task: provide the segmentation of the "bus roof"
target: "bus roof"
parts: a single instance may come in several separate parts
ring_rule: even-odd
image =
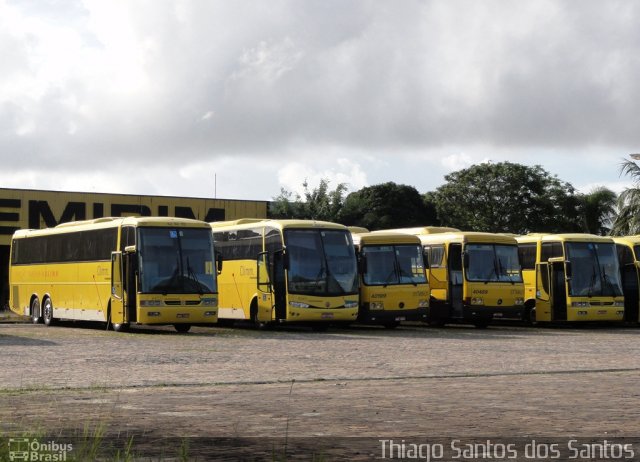
[[[426,226],[424,227],[419,227],[401,228],[390,230],[381,230],[384,231],[395,231],[400,232],[417,235],[422,235],[435,234],[455,232],[461,232],[458,228],[430,226]]]
[[[352,234],[352,238],[355,245],[378,245],[385,244],[389,245],[398,244],[409,244],[420,245],[420,240],[418,236],[403,233],[393,232],[371,232],[369,233],[360,233]]]
[[[640,244],[640,235],[632,235],[628,236],[611,236],[615,243],[624,244],[630,247],[632,247],[638,244]]]
[[[338,229],[347,230],[346,226],[336,223],[312,220],[278,219],[241,219],[239,220],[216,222],[208,223],[214,231],[219,231],[254,228],[256,225],[273,227],[282,230],[290,228],[303,228]]]
[[[184,227],[207,228],[208,224],[202,221],[187,218],[167,217],[104,217],[101,218],[63,223],[51,228],[37,229],[24,229],[15,231],[13,238],[22,238],[39,236],[53,234],[61,234],[69,232],[84,231],[95,229],[102,229],[123,226],[145,226],[158,227],[167,226]]]
[[[488,243],[511,244],[516,244],[515,238],[511,236],[500,234],[482,232],[464,231],[457,230],[454,228],[449,228],[439,227],[436,232],[424,232],[425,228],[406,228],[387,230],[391,231],[409,234],[419,237],[423,244],[433,244],[449,242],[462,243]],[[455,231],[444,231],[448,229],[452,229]],[[377,234],[379,231],[375,231]]]
[[[359,234],[368,233],[370,232],[367,228],[363,227],[355,226],[347,226],[348,230],[353,234]]]
[[[544,233],[530,233],[530,234],[518,236],[516,239],[519,243],[544,242],[554,241],[569,242],[613,242],[612,238],[608,236],[601,236],[585,233],[562,233],[558,234]]]

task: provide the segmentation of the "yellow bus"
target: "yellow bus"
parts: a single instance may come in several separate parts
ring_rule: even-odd
[[[418,236],[428,257],[428,276],[431,292],[431,299],[429,311],[429,323],[433,325],[443,325],[451,322],[468,323],[480,328],[486,327],[495,319],[521,319],[523,311],[524,287],[519,264],[516,240],[510,236],[478,232],[464,232],[454,228],[432,227],[419,227],[394,230]]]
[[[357,320],[362,323],[383,325],[387,328],[395,328],[403,321],[427,321],[430,294],[425,267],[425,260],[420,241],[417,236],[399,233],[359,233],[349,227],[358,253],[360,282],[360,307]]]
[[[640,302],[639,290],[640,272],[640,261],[637,259],[640,254],[640,235],[634,235],[632,236],[614,237],[613,239],[616,245],[618,258],[620,269],[621,281],[624,297],[624,318],[625,322],[637,324],[640,320],[640,312],[639,308]]]
[[[535,233],[517,237],[520,258],[525,284],[525,319],[532,323],[541,322],[584,321],[622,321],[624,313],[624,299],[620,279],[619,266],[615,244],[611,238],[586,234],[553,234]]]
[[[219,276],[220,299],[219,310],[219,319],[227,323],[236,320],[249,320],[258,326],[274,323],[310,323],[318,328],[331,322],[352,322],[356,320],[359,300],[356,256],[350,232],[346,227],[338,224],[309,220],[278,220],[243,219],[235,221],[211,223],[216,248],[224,260],[224,266]]]
[[[163,325],[172,324],[178,332],[187,332],[192,324],[213,323],[217,322],[217,285],[213,245],[210,228],[206,222],[188,219],[165,217],[136,217],[118,218],[107,217],[91,220],[67,223],[43,230],[17,230],[12,239],[9,271],[10,307],[15,313],[31,317],[33,323],[53,324],[57,319],[107,322],[118,332],[133,324]]]

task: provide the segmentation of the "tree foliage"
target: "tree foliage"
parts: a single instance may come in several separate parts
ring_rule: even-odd
[[[634,183],[632,187],[626,189],[618,196],[617,203],[618,212],[612,227],[611,234],[616,235],[629,235],[640,234],[640,166],[632,161],[626,160],[621,165],[620,171],[622,175],[626,175],[630,177]]]
[[[303,197],[281,188],[281,192],[278,196],[274,198],[270,205],[269,216],[273,218],[283,218],[310,219],[328,221],[337,221],[339,213],[344,203],[344,199],[347,188],[345,184],[340,182],[334,190],[329,190],[329,180],[325,179],[321,179],[318,187],[310,189],[307,181],[305,180],[302,185],[304,189]]]
[[[436,224],[435,211],[429,209],[420,194],[413,186],[399,185],[393,182],[385,183],[363,188],[348,195],[345,200],[344,206],[338,219],[341,223],[352,226],[361,226],[373,230],[415,226],[424,226],[430,224]]]
[[[616,215],[616,207],[617,195],[611,190],[605,187],[597,187],[587,194],[580,196],[584,232],[600,235],[607,235],[610,231]]]
[[[441,224],[467,230],[516,233],[521,234],[529,232],[570,232],[582,230],[581,202],[572,185],[562,181],[551,175],[540,166],[531,167],[508,162],[480,164],[445,175],[446,183],[435,191],[433,198]]]

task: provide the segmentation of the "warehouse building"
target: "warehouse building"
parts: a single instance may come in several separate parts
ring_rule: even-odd
[[[8,302],[8,271],[11,237],[17,229],[38,229],[52,227],[65,222],[98,218],[109,216],[170,216],[199,219],[209,222],[214,221],[231,220],[249,217],[266,219],[269,201],[262,201],[134,195],[74,192],[64,192],[0,188],[0,307],[4,307]]]

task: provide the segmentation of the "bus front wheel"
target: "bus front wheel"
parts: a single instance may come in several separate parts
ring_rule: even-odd
[[[38,297],[34,298],[31,304],[31,311],[30,311],[32,323],[35,324],[39,324],[42,320],[40,312],[40,303]]]
[[[186,333],[190,330],[191,326],[190,324],[174,324],[174,327],[177,332],[182,333]]]
[[[114,323],[113,322],[112,327],[115,332],[124,332],[128,330],[128,324],[124,323]]]
[[[42,307],[44,324],[47,326],[51,326],[51,325],[55,324],[55,320],[53,316],[53,308],[51,300],[47,297],[45,299]]]
[[[531,326],[532,324],[532,326],[537,324],[536,313],[536,309],[537,308],[533,307],[528,311],[528,321]]]

